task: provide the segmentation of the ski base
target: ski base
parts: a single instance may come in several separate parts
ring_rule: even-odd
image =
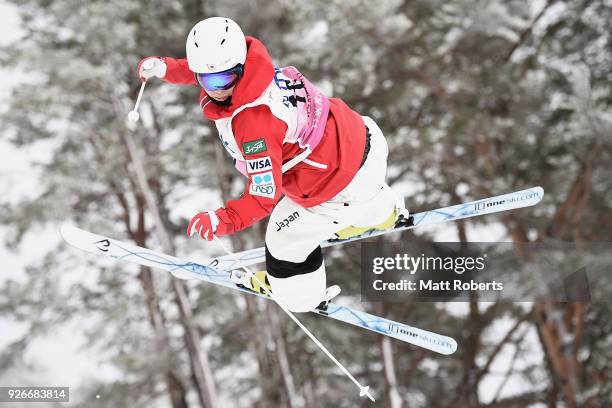
[[[387,234],[404,231],[427,225],[431,225],[489,214],[537,205],[544,197],[544,190],[538,186],[523,190],[465,203],[417,213],[410,215],[409,219],[395,227],[387,230],[370,230],[358,236],[345,239],[332,239],[325,241],[321,244],[321,248],[344,244]],[[265,249],[261,247],[236,253],[235,257],[223,256],[214,259],[210,265],[216,268],[226,270],[238,269],[241,265],[249,266],[265,262]]]
[[[66,242],[80,249],[94,254],[103,255],[114,259],[130,261],[141,265],[165,270],[182,279],[196,279],[269,299],[269,297],[242,287],[231,280],[229,272],[217,269],[211,266],[182,260],[172,256],[159,253],[154,251],[83,230],[73,226],[65,225],[61,229],[62,236]],[[370,314],[345,306],[341,306],[330,302],[323,308],[314,309],[314,313],[353,325],[446,355],[454,353],[458,347],[456,341],[450,337],[441,335]]]

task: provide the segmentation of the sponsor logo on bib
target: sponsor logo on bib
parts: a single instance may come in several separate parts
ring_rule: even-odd
[[[272,163],[270,157],[266,156],[261,158],[246,160],[247,172],[250,173],[256,173],[266,171],[272,169]]]
[[[264,139],[259,139],[257,140],[243,143],[242,146],[245,155],[252,155],[263,152],[267,151],[267,147]]]
[[[249,190],[249,194],[269,198],[274,198],[275,194],[275,185],[273,175],[271,171],[260,174],[253,175],[250,177],[251,181],[251,185]]]

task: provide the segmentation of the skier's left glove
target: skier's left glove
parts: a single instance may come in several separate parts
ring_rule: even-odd
[[[187,236],[190,237],[197,233],[204,239],[211,241],[213,240],[213,235],[216,231],[219,224],[219,219],[214,211],[205,211],[197,214],[193,217],[189,223],[187,230]]]

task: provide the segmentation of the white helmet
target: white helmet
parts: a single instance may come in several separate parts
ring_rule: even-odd
[[[222,17],[211,17],[197,23],[190,31],[186,43],[186,52],[189,69],[194,72],[199,73],[211,73],[223,71],[232,68],[238,64],[244,64],[246,58],[247,50],[245,37],[241,29],[236,22],[228,18]]]

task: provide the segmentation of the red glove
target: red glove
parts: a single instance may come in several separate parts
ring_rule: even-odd
[[[199,213],[193,217],[189,223],[187,230],[187,236],[190,237],[197,233],[204,239],[211,241],[213,240],[213,235],[216,231],[219,224],[219,219],[216,214],[212,211],[205,211]]]

